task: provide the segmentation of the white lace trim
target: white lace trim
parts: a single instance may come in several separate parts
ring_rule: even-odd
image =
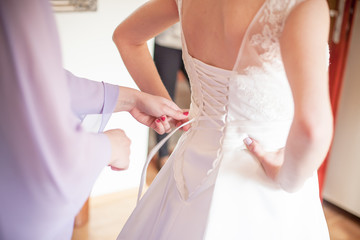
[[[291,7],[297,1],[293,0],[285,0],[281,1],[277,0],[267,0],[265,4],[262,14],[258,21],[260,23],[263,25],[262,32],[252,35],[250,39],[250,44],[253,46],[258,47],[262,49],[260,56],[261,60],[265,62],[272,62],[277,59],[281,59],[279,41],[279,37],[283,29],[285,19]]]
[[[238,102],[239,107],[235,105],[230,105],[230,109],[238,115],[243,116],[247,119],[268,121],[281,120],[292,118],[294,109],[293,108],[293,100],[289,84],[283,69],[274,69],[273,64],[267,63],[265,62],[262,67],[257,67],[253,66],[246,69],[244,75],[238,75],[236,79],[231,83],[230,88],[237,89],[236,94],[233,95],[231,101],[235,101]],[[230,114],[230,120],[237,120],[231,118],[232,114]],[[281,62],[278,65],[282,67]]]

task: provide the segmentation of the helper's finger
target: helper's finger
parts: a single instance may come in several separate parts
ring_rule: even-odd
[[[160,119],[156,119],[155,122],[155,126],[154,130],[159,134],[161,135],[165,133],[165,130],[163,125]]]
[[[188,124],[182,127],[181,129],[184,131],[188,131],[191,127],[191,123],[189,124]],[[188,121],[190,120],[188,119],[187,119],[177,122],[176,127],[178,127],[183,124],[187,122]]]
[[[161,116],[160,119],[164,128],[165,132],[167,133],[171,131],[171,127],[168,120],[166,116]]]
[[[168,107],[173,109],[177,111],[180,111],[181,113],[181,110],[177,105],[176,103],[167,99],[164,100],[166,100],[165,103]]]
[[[164,108],[164,112],[163,114],[168,116],[169,117],[170,117],[177,120],[182,120],[186,118],[187,118],[188,112],[186,113],[187,112],[182,112],[182,110],[178,110],[167,105]]]
[[[191,123],[186,125],[181,129],[184,131],[188,131],[191,127]]]

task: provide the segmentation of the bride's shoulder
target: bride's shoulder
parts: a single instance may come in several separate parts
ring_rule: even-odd
[[[316,13],[319,13],[318,17],[320,17],[324,16],[329,17],[329,8],[328,4],[326,0],[293,0],[294,2],[294,6],[290,13],[293,15],[297,15],[298,17],[303,16],[314,17],[314,14],[316,17]]]
[[[328,52],[328,41],[330,22],[329,8],[326,0],[295,0],[299,3],[293,7],[286,19],[280,39],[280,44],[283,49],[287,48],[287,51],[297,51],[301,49],[308,52],[310,48],[315,55],[315,51]],[[290,44],[292,47],[285,48],[283,47]]]
[[[324,25],[324,26],[328,25],[330,18],[329,12],[329,8],[328,4],[326,0],[293,0],[295,3],[292,8],[289,12],[286,18],[285,25],[291,25],[291,27],[303,26],[310,25],[316,23],[315,25]]]

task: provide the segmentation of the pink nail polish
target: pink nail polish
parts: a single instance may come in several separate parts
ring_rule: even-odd
[[[160,120],[158,119],[155,120],[156,123],[160,123]]]
[[[184,112],[182,113],[186,116],[188,116],[189,112]]]
[[[251,145],[253,141],[248,137],[247,136],[244,140],[245,144],[249,146],[250,145]]]
[[[165,121],[165,116],[162,116],[161,119],[163,121]]]

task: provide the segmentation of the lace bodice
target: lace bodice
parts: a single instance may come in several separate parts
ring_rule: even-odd
[[[295,4],[297,0],[286,0],[282,1],[276,0],[269,0],[264,2],[263,9],[260,9],[258,19],[254,19],[255,23],[249,31],[253,31],[252,32],[249,37],[251,47],[256,47],[259,54],[260,59],[264,62],[272,62],[280,60],[280,56],[279,39],[287,16],[289,12]]]
[[[290,88],[288,84],[285,72],[277,69],[273,69],[271,64],[264,63],[263,67],[252,67],[247,69],[245,74],[238,75],[233,80],[229,82],[230,87],[229,96],[229,121],[242,120],[268,121],[287,120],[291,119],[293,115],[293,101]]]

